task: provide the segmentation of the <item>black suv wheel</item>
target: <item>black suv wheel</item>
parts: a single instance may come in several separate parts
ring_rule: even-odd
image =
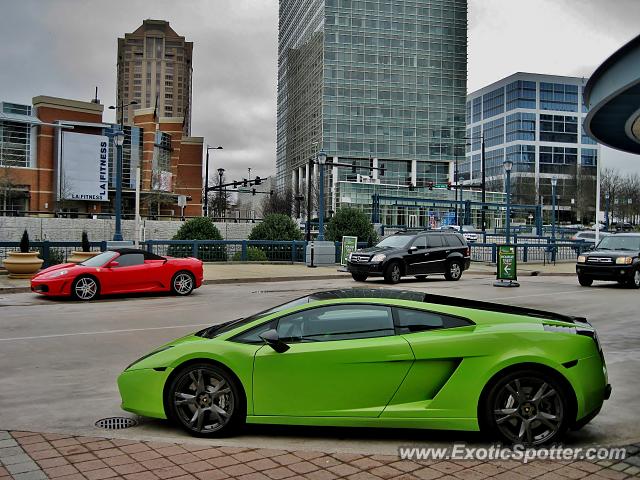
[[[447,265],[445,272],[445,278],[450,281],[457,281],[462,277],[463,267],[461,262],[457,260],[451,260]]]
[[[356,281],[360,282],[364,282],[367,280],[368,276],[367,274],[362,273],[358,273],[352,272],[352,278]]]
[[[401,266],[399,262],[395,261],[390,263],[386,268],[384,273],[384,277],[386,282],[392,284],[398,284],[402,276],[402,271]]]

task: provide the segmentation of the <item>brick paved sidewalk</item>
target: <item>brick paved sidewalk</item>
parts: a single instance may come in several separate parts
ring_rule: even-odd
[[[131,480],[173,479],[178,480],[216,480],[220,479],[271,480],[303,478],[322,480],[345,478],[353,480],[382,479],[434,479],[477,480],[490,478],[510,480],[522,480],[533,478],[559,480],[588,478],[594,480],[636,478],[640,477],[640,448],[630,447],[627,452],[632,456],[624,462],[610,463],[536,461],[526,465],[513,461],[480,462],[476,461],[419,461],[400,461],[396,456],[344,454],[330,454],[306,451],[292,451],[174,444],[27,432],[0,432],[0,479],[37,480],[48,478],[70,480],[82,479],[93,480],[120,478]]]

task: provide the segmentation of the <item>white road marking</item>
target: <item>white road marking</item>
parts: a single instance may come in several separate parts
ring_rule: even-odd
[[[43,339],[64,337],[109,334],[127,333],[144,331],[168,329],[187,328],[193,328],[209,326],[212,324],[194,324],[192,325],[179,325],[159,327],[155,327],[132,329],[126,329],[102,331],[69,333],[63,334],[56,334],[35,336],[4,338],[0,338],[0,342],[7,341],[32,340],[37,339]]]

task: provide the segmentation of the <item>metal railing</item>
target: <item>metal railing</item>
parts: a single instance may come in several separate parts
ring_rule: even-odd
[[[44,259],[43,268],[53,265],[63,263],[67,263],[69,257],[73,251],[78,251],[82,250],[82,243],[79,241],[30,241],[30,251],[38,250],[40,258]],[[16,242],[0,241],[0,259],[5,259],[10,251],[20,251],[20,243]],[[90,242],[91,251],[105,251],[107,243],[103,241],[101,242]]]
[[[529,243],[519,242],[514,244],[518,261],[523,263],[534,262],[552,263],[558,261],[576,261],[577,256],[590,248],[588,243],[581,241],[570,241],[551,243],[550,241],[546,243],[542,242]],[[497,250],[499,243],[486,243],[477,242],[473,243],[469,243],[471,250],[471,257],[472,261],[479,261],[489,263],[496,263],[497,259]]]

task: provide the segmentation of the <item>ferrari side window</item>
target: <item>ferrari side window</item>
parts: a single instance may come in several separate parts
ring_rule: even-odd
[[[130,266],[143,265],[144,263],[144,254],[140,253],[141,254],[135,253],[126,254],[119,256],[116,260],[118,263],[118,268]]]
[[[369,338],[394,335],[395,333],[391,311],[390,307],[371,305],[335,305],[326,307],[314,308],[283,317],[279,320],[277,330],[281,339],[287,343],[306,342],[318,342],[353,339]]]
[[[397,321],[398,333],[404,334],[409,333],[413,333],[436,329],[453,328],[472,325],[473,323],[465,319],[447,315],[441,313],[401,308],[395,308],[396,317]]]

